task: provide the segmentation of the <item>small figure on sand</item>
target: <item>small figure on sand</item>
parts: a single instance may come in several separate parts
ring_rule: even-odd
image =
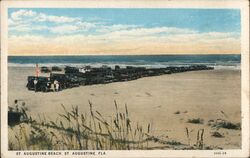
[[[50,87],[51,85],[50,77],[49,79],[48,77],[47,87]]]
[[[15,110],[13,111],[18,112],[19,112],[18,100],[15,100],[14,103]]]
[[[38,81],[36,77],[33,82],[34,83],[34,87],[36,93],[37,91],[37,85]]]
[[[60,87],[60,83],[58,82],[56,85],[56,91],[58,92]]]
[[[59,90],[59,82],[56,80],[54,80],[55,91],[58,92]]]

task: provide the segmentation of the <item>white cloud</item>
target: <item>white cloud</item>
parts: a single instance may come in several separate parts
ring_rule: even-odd
[[[15,20],[21,20],[23,18],[27,18],[28,16],[28,18],[36,16],[38,14],[36,12],[29,10],[22,10],[24,9],[17,11],[12,13],[11,16],[12,19]]]
[[[156,53],[154,54],[175,53],[207,53],[211,54],[216,53],[240,53],[240,42],[239,38],[235,37],[233,33],[222,33],[218,32],[212,33],[195,33],[191,31],[191,34],[170,34],[167,36],[162,36],[158,37],[150,34],[151,35],[140,37],[139,35],[131,37],[132,36],[120,36],[119,39],[117,35],[113,36],[112,33],[103,35],[89,35],[87,36],[79,34],[73,35],[65,35],[53,37],[33,36],[28,35],[22,36],[11,36],[9,39],[10,52],[18,54],[19,53],[28,52],[32,53],[36,52],[44,54],[53,53],[51,54],[69,53],[86,54],[84,53],[92,54],[109,53],[107,54],[118,53],[125,54],[130,53],[139,54]],[[149,32],[160,32],[158,31],[152,31],[146,30]],[[177,32],[183,32],[177,29],[178,30]],[[173,31],[176,29],[169,29]],[[76,29],[72,27],[72,30]],[[131,35],[133,31],[130,33]]]
[[[16,26],[9,27],[9,31],[14,31],[25,32],[29,32],[30,31],[30,27],[28,25],[22,24],[20,24]]]
[[[95,24],[84,22],[77,22],[75,25],[71,24],[62,25],[58,26],[52,27],[49,28],[49,31],[56,34],[62,34],[60,35],[66,34],[70,34],[80,32],[87,32],[89,29],[97,27],[95,25]]]
[[[10,27],[15,25],[18,24],[11,19],[8,19],[8,26],[10,26]]]
[[[81,19],[77,18],[74,18],[70,17],[60,16],[48,15],[43,13],[39,13],[31,10],[26,10],[22,9],[12,13],[10,17],[11,19],[9,20],[18,21],[31,21],[36,22],[34,21],[43,22],[49,22],[62,23],[66,23],[78,21]]]
[[[63,26],[59,26],[50,28],[50,31],[53,33],[63,34],[74,33],[78,31],[80,29],[76,26],[72,25],[61,25]]]
[[[62,16],[57,16],[47,15],[43,13],[39,13],[38,16],[37,15],[34,19],[34,21],[43,22],[48,22],[63,23],[67,23],[74,22],[79,20],[78,18],[74,18]]]
[[[136,28],[141,27],[137,25],[132,25],[118,24],[114,24],[116,25],[111,25],[109,26],[105,25],[99,26],[98,30],[97,31],[97,32],[104,33],[108,33],[116,31],[125,30]]]
[[[92,22],[86,22],[77,17],[71,18],[73,17],[59,16],[49,15],[42,13],[36,12],[29,10],[18,10],[20,11],[13,12],[8,20],[9,26],[9,30],[21,32],[30,32],[36,30],[43,30],[41,29],[49,30],[53,33],[64,34],[66,34],[83,31],[87,31],[92,28],[96,27],[96,23]],[[47,22],[51,22],[55,24],[48,29],[47,24]]]
[[[127,30],[123,30],[115,31],[109,33],[109,38],[117,38],[124,37],[128,38],[130,37],[137,38],[135,37],[141,38],[147,36],[154,36],[158,37],[163,36],[168,36],[176,34],[193,34],[197,32],[192,30],[187,29],[183,29],[171,27],[155,27],[153,28],[136,28]]]
[[[46,30],[50,29],[46,26],[38,25],[34,25],[30,26],[29,24],[18,24],[20,25],[15,25],[11,27],[9,27],[9,31],[16,31],[21,32],[25,33],[23,32],[29,33],[31,31],[39,31]]]
[[[84,22],[80,21],[74,24],[76,25],[80,28],[79,29],[83,30],[87,30],[92,28],[96,28],[96,23]]]
[[[152,29],[147,31],[151,33],[146,36],[145,35],[143,31],[138,33],[134,37],[135,31],[136,30],[131,30],[131,32],[128,31],[125,35],[124,31],[120,31],[123,33],[114,32],[116,33],[111,32],[111,33],[95,35],[83,35],[79,34],[73,35],[64,35],[53,37],[45,37],[41,35],[39,36],[32,35],[34,36],[27,35],[21,36],[10,36],[9,40],[16,39],[23,39],[25,42],[26,40],[30,41],[34,41],[33,40],[27,40],[29,39],[37,37],[39,39],[43,38],[44,39],[53,43],[54,41],[61,43],[64,41],[71,41],[74,43],[76,43],[80,41],[83,41],[91,43],[105,43],[116,42],[120,43],[125,42],[137,42],[142,41],[140,42],[146,41],[144,42],[159,43],[175,43],[179,44],[188,43],[212,43],[216,45],[216,42],[239,42],[240,40],[236,35],[235,37],[235,33],[225,33],[219,32],[209,33],[201,33],[190,31],[190,34],[187,34],[187,31],[185,30],[182,31],[177,29],[169,29],[172,30],[179,30],[173,34],[168,34],[164,36],[155,36],[152,32],[157,33],[160,31],[155,31]],[[65,32],[66,29],[69,33],[71,31],[73,32],[78,30],[78,28],[74,26],[70,25],[62,25],[64,26],[59,26],[55,28],[53,28],[54,30],[49,29],[55,32],[60,33],[60,31]],[[182,33],[177,34],[177,32],[186,32],[186,34],[182,34]],[[119,36],[116,35],[118,34]]]

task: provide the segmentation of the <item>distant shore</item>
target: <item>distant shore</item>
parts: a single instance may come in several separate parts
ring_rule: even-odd
[[[19,99],[25,101],[30,113],[34,115],[39,114],[44,114],[52,119],[56,119],[56,114],[62,112],[61,103],[70,109],[72,105],[78,105],[81,112],[83,113],[89,110],[88,100],[92,102],[95,109],[101,112],[107,118],[114,113],[114,99],[122,110],[127,103],[131,118],[141,123],[152,123],[154,134],[161,135],[166,135],[171,138],[178,140],[186,140],[185,129],[187,127],[194,131],[190,136],[195,138],[198,129],[205,128],[205,134],[204,138],[207,144],[220,146],[226,149],[239,149],[241,142],[240,130],[234,130],[220,129],[219,132],[224,134],[225,138],[219,138],[211,137],[211,128],[207,126],[206,122],[213,119],[225,119],[234,122],[241,122],[241,107],[240,87],[241,83],[240,70],[216,70],[189,72],[151,77],[141,78],[137,80],[125,82],[120,82],[87,86],[83,86],[58,92],[44,93],[40,92],[28,91],[26,87],[27,81],[27,76],[35,75],[35,69],[30,67],[8,67],[8,102],[11,107],[15,99]],[[187,119],[200,118],[205,120],[205,124],[195,124],[187,123]],[[49,74],[40,74],[46,76]]]

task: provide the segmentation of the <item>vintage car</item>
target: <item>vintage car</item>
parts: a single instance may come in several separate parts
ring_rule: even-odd
[[[79,73],[79,68],[68,66],[67,65],[64,69],[66,74],[69,73]]]
[[[23,113],[19,112],[8,111],[8,125],[10,125],[10,126],[18,124],[20,121],[20,117],[21,119],[22,114]]]
[[[68,79],[65,74],[57,73],[50,73],[50,81],[53,83],[56,79],[58,81],[60,86],[59,87],[60,90],[68,88],[70,83],[69,83]]]
[[[49,91],[51,86],[51,82],[49,78],[50,77],[40,77],[32,76],[28,76],[28,79],[27,77],[28,82],[26,86],[28,89],[29,90],[40,91],[47,92]],[[37,84],[35,86],[35,80],[37,80]]]
[[[84,77],[86,76],[79,75],[82,73],[68,73],[64,74],[56,73],[51,73],[50,75],[50,79],[53,83],[56,79],[59,82],[60,86],[59,88],[62,90],[63,89],[75,87],[77,87],[81,85],[85,85],[86,78]]]
[[[62,69],[60,67],[56,66],[52,66],[52,71],[62,71]]]
[[[44,66],[40,68],[40,71],[43,73],[47,73],[51,72],[49,68]]]

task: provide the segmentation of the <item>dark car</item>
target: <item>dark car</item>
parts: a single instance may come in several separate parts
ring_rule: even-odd
[[[40,71],[44,73],[48,73],[51,72],[49,68],[44,66],[40,68]]]
[[[47,92],[49,91],[51,86],[51,82],[49,78],[47,77],[40,77],[32,76],[28,76],[28,82],[26,86],[28,89],[29,90],[40,91]],[[35,84],[35,80],[37,80],[37,83],[35,87]]]
[[[15,125],[20,123],[21,120],[21,116],[24,114],[20,112],[8,111],[8,125],[11,126]]]
[[[51,82],[54,82],[56,79],[58,81],[60,86],[58,87],[62,90],[63,89],[69,88],[67,87],[70,87],[70,83],[68,78],[67,78],[65,74],[55,73],[50,73],[50,78]]]
[[[52,71],[62,71],[62,69],[60,67],[54,66],[52,67]]]
[[[85,78],[86,77],[78,75],[81,73],[72,73],[62,74],[56,73],[52,73],[51,72],[50,77],[51,82],[54,82],[56,80],[58,81],[60,86],[59,87],[60,89],[64,89],[68,88],[77,87],[81,85],[85,85]]]
[[[79,73],[79,68],[68,66],[66,66],[65,69],[64,69],[66,74],[69,73]]]
[[[77,87],[81,85],[79,78],[77,75],[77,73],[73,74],[75,73],[70,73],[66,74],[66,76],[68,84],[68,88]]]

